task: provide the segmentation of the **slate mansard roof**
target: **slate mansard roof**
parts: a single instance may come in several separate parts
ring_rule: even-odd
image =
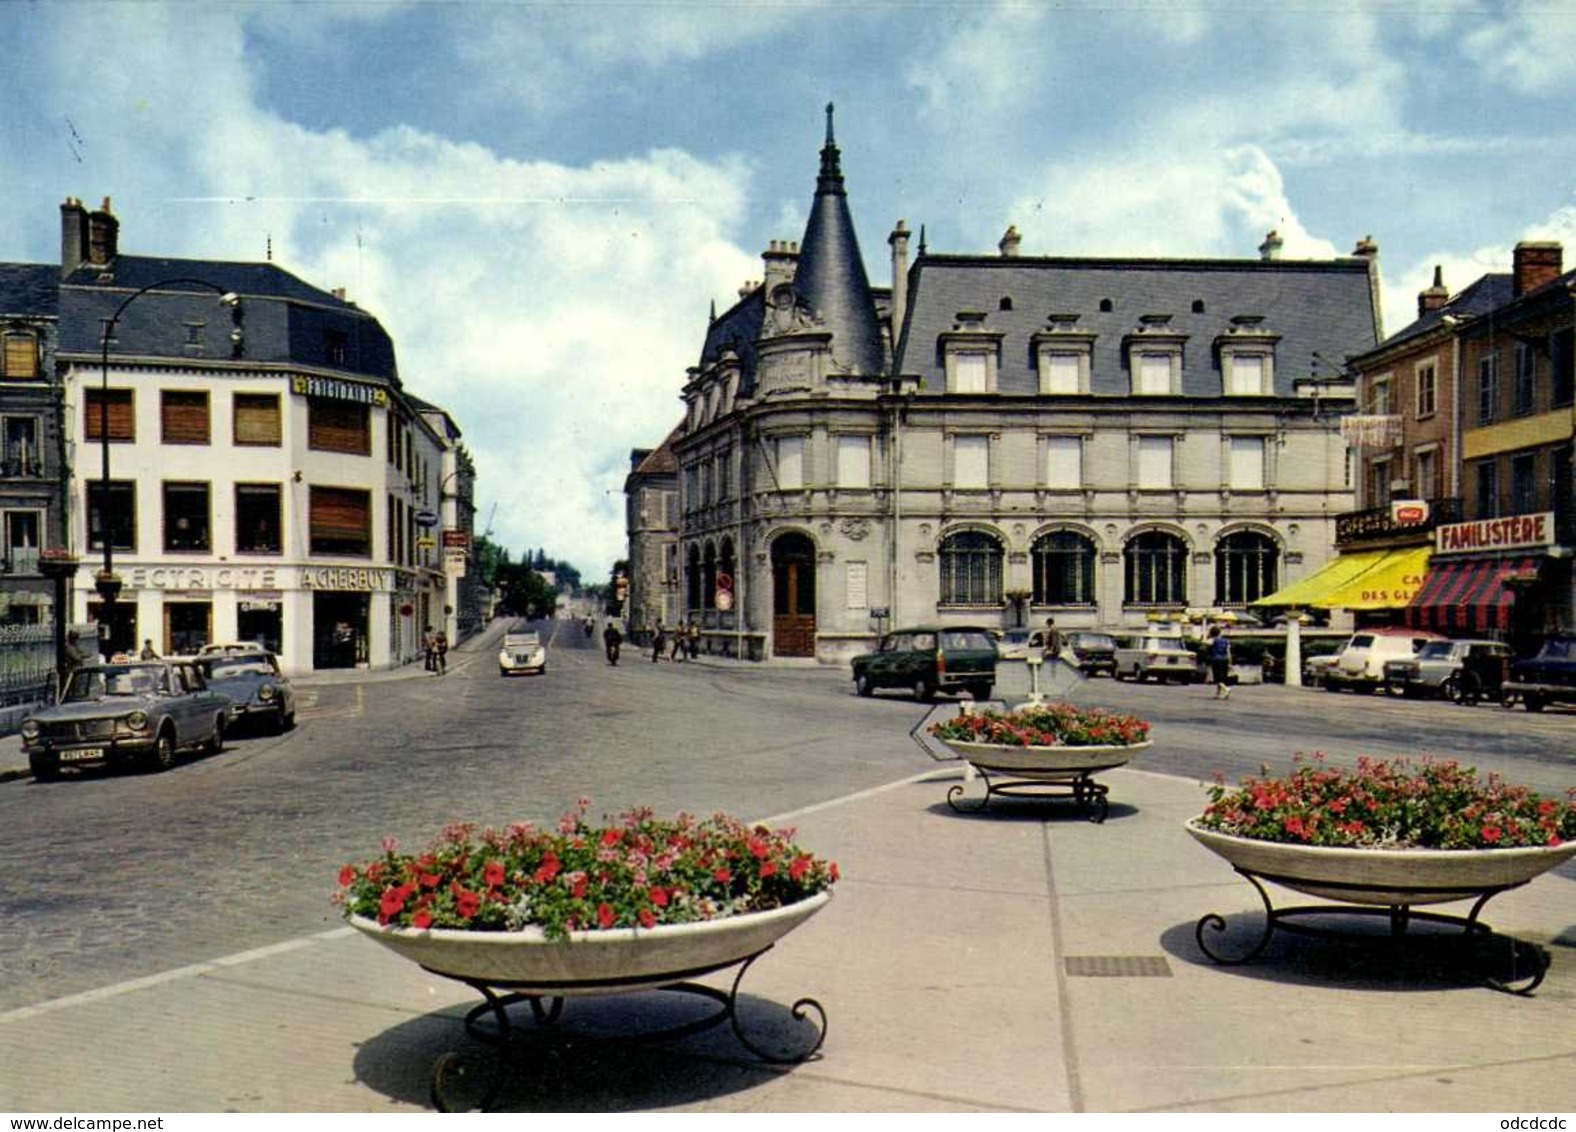
[[[0,263],[0,316],[52,317],[58,313],[59,270],[51,265],[16,263]]]
[[[242,360],[255,363],[309,366],[363,375],[398,385],[394,346],[378,320],[352,303],[310,285],[273,264],[118,255],[109,269],[84,265],[61,282],[61,352],[67,354],[97,356],[102,348],[101,326],[125,299],[142,287],[174,279],[196,279],[241,296]],[[118,322],[111,351],[114,356],[191,358],[188,326],[199,323],[200,356],[209,359],[230,359],[233,323],[229,309],[218,305],[216,292],[200,285],[175,284],[146,294],[126,308]],[[330,342],[343,346],[344,360],[330,360]]]
[[[910,274],[909,304],[895,366],[898,373],[921,378],[930,393],[947,390],[941,337],[959,327],[959,313],[983,314],[978,330],[1001,333],[997,394],[1036,395],[1040,386],[1033,337],[1048,328],[1051,314],[1078,316],[1069,328],[1080,335],[1093,335],[1091,394],[1126,395],[1132,390],[1127,347],[1148,316],[1171,316],[1153,332],[1168,338],[1184,336],[1181,395],[1218,396],[1222,390],[1216,342],[1231,337],[1237,317],[1259,318],[1251,333],[1275,335],[1274,393],[1293,396],[1293,382],[1312,373],[1315,352],[1334,366],[1376,344],[1376,317],[1367,259],[1316,261],[1248,260],[1145,260],[921,255]]]

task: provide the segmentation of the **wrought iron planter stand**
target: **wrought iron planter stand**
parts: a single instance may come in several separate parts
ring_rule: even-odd
[[[737,1007],[740,984],[751,966],[774,945],[752,954],[721,963],[654,976],[644,975],[634,982],[615,979],[568,980],[556,985],[537,979],[526,983],[478,979],[424,967],[430,973],[462,983],[477,991],[485,1000],[467,1012],[463,1023],[469,1036],[497,1051],[478,1108],[490,1109],[503,1088],[508,1061],[514,1054],[555,1048],[563,1051],[577,1045],[645,1044],[676,1040],[728,1023],[740,1044],[760,1061],[777,1065],[799,1064],[816,1056],[828,1032],[826,1011],[816,999],[804,996],[793,1003],[790,1016],[798,1023],[813,1013],[814,1039],[807,1049],[785,1054],[771,1052],[750,1038],[742,1028]],[[633,1033],[608,1035],[579,1033],[559,1028],[566,997],[671,992],[706,999],[718,1007],[711,1014],[679,1025]],[[429,1095],[434,1108],[444,1112],[453,1111],[444,1097],[451,1084],[472,1075],[473,1055],[452,1050],[436,1061]],[[691,981],[700,976],[739,967],[728,991]],[[511,1020],[510,1007],[525,1003],[535,1024],[523,1027]]]
[[[1109,787],[1096,781],[1087,770],[1053,776],[1019,777],[1004,777],[999,770],[995,772],[999,777],[992,780],[990,769],[974,766],[975,771],[985,788],[984,796],[968,803],[960,801],[968,791],[964,784],[956,784],[949,788],[946,802],[957,813],[973,813],[984,809],[994,796],[1025,798],[1070,798],[1082,808],[1091,822],[1098,824],[1105,822],[1109,808]]]
[[[1529,997],[1544,979],[1551,961],[1548,951],[1534,944],[1498,934],[1477,918],[1485,904],[1497,894],[1522,886],[1525,881],[1480,888],[1467,916],[1418,911],[1408,902],[1374,905],[1368,899],[1381,890],[1388,897],[1415,895],[1417,904],[1434,902],[1442,894],[1454,894],[1459,886],[1445,888],[1423,887],[1397,889],[1394,884],[1376,885],[1320,880],[1318,886],[1339,898],[1341,890],[1349,891],[1354,903],[1274,907],[1262,880],[1294,888],[1307,883],[1307,878],[1280,876],[1233,866],[1256,890],[1265,908],[1264,932],[1246,953],[1234,957],[1218,952],[1207,942],[1206,929],[1218,933],[1226,931],[1226,919],[1217,913],[1208,913],[1195,924],[1195,939],[1201,951],[1218,965],[1230,966],[1246,964],[1257,958],[1267,947],[1276,929],[1312,937],[1356,939],[1358,934],[1298,920],[1313,917],[1381,917],[1389,919],[1390,940],[1402,939],[1413,921],[1462,927],[1461,939],[1493,937],[1507,941],[1512,975],[1506,980],[1487,973],[1480,981],[1494,990]],[[1526,973],[1520,973],[1524,964],[1532,968]]]

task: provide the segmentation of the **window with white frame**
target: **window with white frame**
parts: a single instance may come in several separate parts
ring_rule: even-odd
[[[1087,354],[1061,351],[1052,351],[1041,354],[1041,393],[1060,395],[1078,394],[1084,391],[1085,382],[1083,376]]]
[[[1149,490],[1173,488],[1173,438],[1144,436],[1137,439],[1137,468],[1136,483],[1138,488]]]
[[[1135,393],[1143,395],[1165,395],[1173,392],[1173,373],[1176,356],[1170,353],[1143,351],[1136,353],[1134,366],[1136,382]]]
[[[1264,437],[1234,436],[1229,439],[1229,473],[1228,484],[1233,491],[1256,491],[1265,488],[1265,444]]]
[[[1414,494],[1418,499],[1429,500],[1439,498],[1439,462],[1437,448],[1421,449],[1415,453],[1415,471]]]
[[[5,541],[3,565],[7,571],[17,574],[31,574],[37,572],[41,544],[42,518],[41,512],[34,510],[14,510],[3,512]]]
[[[1435,362],[1430,361],[1418,364],[1416,370],[1416,416],[1421,418],[1433,415],[1437,410],[1437,372]]]
[[[956,393],[984,393],[989,391],[989,355],[984,351],[969,350],[954,352],[948,355],[951,381],[950,391]]]
[[[1055,490],[1067,490],[1078,489],[1083,486],[1083,438],[1076,436],[1052,436],[1046,438],[1046,487]]]
[[[867,435],[837,435],[836,442],[837,485],[842,488],[867,489],[871,486],[871,437]]]
[[[1499,381],[1498,358],[1492,355],[1480,357],[1478,365],[1478,424],[1483,425],[1492,423],[1498,418],[1499,406]]]
[[[1370,387],[1370,396],[1371,414],[1376,415],[1390,415],[1393,411],[1393,386],[1391,376],[1387,374],[1373,380]]]
[[[954,436],[953,441],[953,487],[960,489],[983,489],[989,487],[989,438],[985,436]]]
[[[777,438],[776,444],[777,466],[777,486],[781,489],[786,490],[803,488],[804,482],[804,460],[805,440],[804,436],[784,436]]]
[[[1264,354],[1231,353],[1226,356],[1227,380],[1226,393],[1236,396],[1262,395],[1268,391],[1268,359]]]

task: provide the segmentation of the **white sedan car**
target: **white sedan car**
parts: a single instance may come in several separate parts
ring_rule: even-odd
[[[528,672],[545,673],[547,665],[547,652],[539,634],[533,631],[510,632],[505,634],[498,657],[500,674],[504,676]]]

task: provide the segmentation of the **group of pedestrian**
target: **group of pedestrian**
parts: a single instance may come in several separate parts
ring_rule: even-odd
[[[674,626],[670,634],[668,628],[658,619],[652,631],[652,661],[657,663],[670,649],[669,660],[676,662],[687,659],[694,660],[698,657],[701,632],[695,621],[691,619],[687,625],[681,622]]]
[[[446,674],[446,656],[448,649],[448,638],[442,630],[434,631],[431,626],[426,626],[423,643],[426,670],[441,675]]]

